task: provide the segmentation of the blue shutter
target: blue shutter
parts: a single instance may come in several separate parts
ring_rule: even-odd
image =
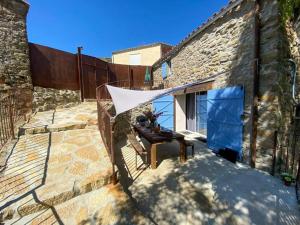
[[[242,117],[244,109],[244,91],[243,87],[237,86],[223,89],[219,89],[213,90],[208,91],[207,100],[207,113],[208,117],[207,132],[207,139],[208,147],[216,151],[223,148],[228,148],[239,152],[241,157],[242,151],[243,127]]]
[[[165,96],[159,99],[155,100],[154,99],[153,106],[157,113],[158,112],[163,112],[163,115],[160,116],[157,121],[162,127],[167,128],[171,130],[174,130],[174,97],[170,95],[169,96]]]

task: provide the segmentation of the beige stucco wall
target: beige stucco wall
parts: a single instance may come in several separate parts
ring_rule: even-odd
[[[175,131],[181,131],[186,130],[186,95],[176,95],[175,98],[175,110],[176,114],[175,121]]]
[[[112,56],[112,59],[113,63],[117,64],[121,64],[130,65],[130,55],[139,54],[141,54],[141,64],[139,65],[148,66],[152,66],[161,56],[161,45],[159,45],[157,46],[149,47],[141,49],[125,52],[118,53],[114,53]]]

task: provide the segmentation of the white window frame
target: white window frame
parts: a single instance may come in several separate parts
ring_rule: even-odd
[[[141,65],[141,54],[139,53],[135,53],[137,54],[130,54],[129,57],[129,64],[132,65]]]

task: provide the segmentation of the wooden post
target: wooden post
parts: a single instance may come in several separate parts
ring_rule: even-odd
[[[180,158],[180,162],[182,163],[186,162],[187,158],[186,151],[186,145],[184,144],[184,140],[180,140],[179,142],[180,146],[180,152],[179,150]]]
[[[128,65],[128,75],[129,89],[133,88],[132,87],[131,78],[130,68],[130,65]]]
[[[151,167],[152,169],[156,169],[157,167],[157,144],[152,144],[151,147]]]
[[[107,84],[109,84],[109,79],[110,81],[109,76],[109,71],[110,73],[109,69],[109,65],[107,62],[106,66],[106,70],[107,80]],[[106,86],[105,89],[105,99],[108,99],[108,92]]]
[[[117,174],[115,170],[115,164],[116,164],[115,160],[115,156],[114,141],[114,120],[111,120],[110,123],[110,127],[111,143],[111,154],[112,170],[112,181],[114,185],[117,184],[118,180],[117,182]]]
[[[84,99],[84,93],[83,88],[84,90],[83,84],[82,73],[83,75],[82,60],[82,56],[81,52],[83,48],[82,47],[78,47],[77,59],[78,69],[79,85],[81,96],[81,100],[83,103]]]
[[[98,85],[97,78],[97,63],[98,62],[94,61],[94,75],[95,89],[95,94],[96,96],[95,96],[97,100],[97,93],[96,90]]]
[[[12,101],[11,96],[7,97],[9,98],[9,118],[10,124],[11,136],[14,140],[15,136],[14,129],[13,114],[12,105]]]

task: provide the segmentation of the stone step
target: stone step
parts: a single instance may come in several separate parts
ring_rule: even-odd
[[[21,127],[19,134],[21,135],[30,134],[34,134],[54,132],[79,129],[83,129],[88,126],[97,125],[97,110],[95,104],[87,103],[80,104],[81,105],[66,109],[59,109],[50,111],[42,112],[38,112],[33,115],[30,119],[28,123]]]
[[[98,131],[94,129],[82,129],[80,130],[73,130],[21,136],[13,150],[4,173],[0,178],[0,219],[4,220],[18,215],[25,216],[64,202],[78,196],[100,188],[110,183],[110,179],[112,174],[110,160],[108,155],[102,142]]]
[[[134,206],[120,186],[108,185],[97,190],[84,194],[58,205],[49,207],[36,213],[31,214],[24,217],[19,217],[5,222],[6,225],[12,224],[16,225],[31,224],[99,224],[105,225],[116,224],[151,224],[149,220],[136,210]]]
[[[87,123],[83,122],[79,123],[81,122],[73,123],[75,122],[70,122],[68,123],[63,123],[46,125],[33,127],[30,125],[24,125],[24,126],[19,128],[19,135],[38,134],[53,132],[66,131],[68,130],[85,129],[87,125]]]

